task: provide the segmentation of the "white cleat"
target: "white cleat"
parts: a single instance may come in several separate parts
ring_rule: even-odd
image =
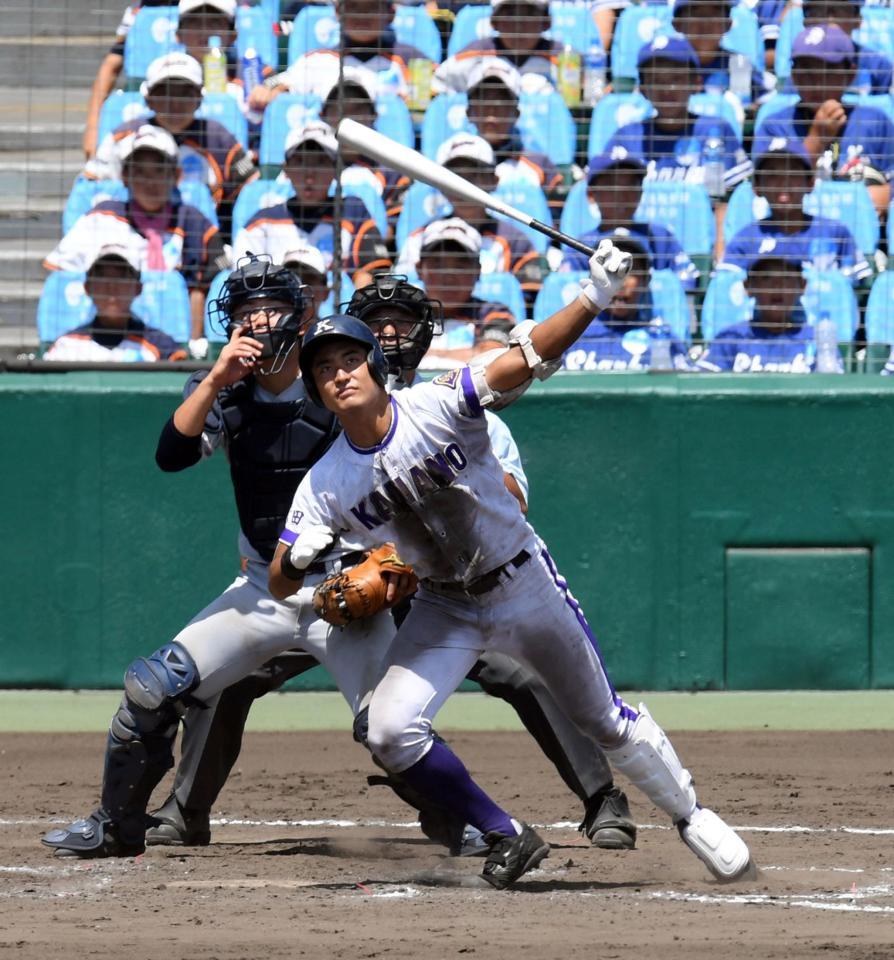
[[[688,820],[677,824],[683,842],[699,857],[716,879],[722,882],[756,878],[756,869],[751,859],[747,844],[716,814],[707,808],[697,808]]]

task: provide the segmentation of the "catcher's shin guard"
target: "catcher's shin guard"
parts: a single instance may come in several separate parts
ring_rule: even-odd
[[[146,809],[152,791],[173,764],[172,748],[179,719],[178,702],[198,684],[197,668],[188,652],[179,643],[169,643],[151,656],[134,661],[126,671],[124,681],[125,695],[110,725],[105,761],[101,805],[114,823],[121,841],[126,844],[142,843],[147,824]]]
[[[696,798],[691,775],[682,765],[665,733],[653,720],[644,705],[640,703],[638,717],[633,726],[629,739],[619,747],[603,749],[610,762],[620,771],[657,806],[670,815],[674,823],[689,819],[696,807]]]

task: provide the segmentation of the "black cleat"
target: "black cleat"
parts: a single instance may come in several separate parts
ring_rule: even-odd
[[[528,871],[534,868],[548,855],[550,848],[530,826],[520,822],[521,833],[515,836],[507,836],[495,832],[485,833],[485,838],[490,848],[482,873],[482,878],[497,889],[506,889]]]
[[[637,828],[632,820],[626,795],[615,786],[611,787],[592,796],[587,803],[584,819],[578,828],[581,833],[588,837],[593,845],[602,849],[629,850],[635,848]]]
[[[101,807],[87,818],[73,822],[68,827],[52,830],[43,837],[41,842],[54,849],[56,856],[84,859],[92,859],[139,856],[146,850],[143,841],[127,843],[120,839],[116,826]]]
[[[210,816],[208,811],[188,810],[181,807],[173,792],[161,807],[151,815],[152,824],[146,832],[145,845],[196,846],[207,846],[210,842]]]

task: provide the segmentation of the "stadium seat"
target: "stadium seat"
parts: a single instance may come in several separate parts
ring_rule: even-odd
[[[247,120],[235,98],[227,94],[204,94],[201,106],[196,114],[202,118],[214,120],[226,128],[240,144],[247,147],[249,142],[248,124]]]
[[[763,198],[755,196],[750,179],[740,183],[734,190],[729,200],[724,220],[724,242],[728,243],[738,232],[757,220],[766,218],[769,214],[769,208],[767,202]]]
[[[295,18],[289,38],[288,63],[292,64],[301,56],[317,49],[334,49],[340,43],[340,32],[335,8],[331,5],[309,4],[300,10]],[[437,64],[442,61],[442,44],[440,32],[424,6],[396,5],[392,26],[399,41],[416,47],[428,58]]]
[[[85,273],[58,270],[47,277],[38,305],[37,316],[38,337],[42,344],[48,345],[64,334],[90,321],[95,314],[95,309],[84,289]],[[177,271],[144,271],[142,277],[143,291],[134,303],[133,312],[147,324],[163,331],[179,343],[184,343],[189,339],[190,323],[189,293],[183,276]]]
[[[894,272],[889,271],[880,274],[875,280],[869,295],[865,317],[866,338],[867,344],[894,344]]]
[[[226,333],[212,319],[212,314],[211,310],[213,302],[221,296],[224,285],[231,272],[229,269],[217,274],[211,283],[206,300],[204,327],[204,335],[211,343],[222,344],[227,341]],[[318,317],[325,317],[337,313],[338,307],[334,300],[334,293],[331,288],[332,277],[330,272],[329,276],[330,290],[329,295],[317,311]],[[340,299],[340,303],[346,303],[354,293],[354,286],[349,276],[343,272]]]
[[[139,91],[116,91],[107,98],[101,109],[98,134],[98,142],[122,124],[134,119],[151,116],[151,111]],[[236,100],[227,94],[206,94],[197,113],[202,117],[215,120],[227,128],[241,144],[246,145],[248,141],[248,129],[247,122]]]
[[[649,286],[653,301],[655,319],[661,318],[670,328],[673,339],[687,343],[689,339],[689,310],[685,292],[679,279],[671,270],[652,271]],[[547,276],[534,304],[533,315],[535,322],[540,323],[573,301],[580,291],[580,281],[588,277],[587,271],[553,272]]]
[[[553,220],[547,199],[541,188],[531,181],[520,177],[515,177],[502,180],[493,195],[530,215],[542,223],[552,227]],[[533,228],[513,221],[513,225],[527,235],[539,253],[544,254],[550,245],[550,238]]]
[[[401,213],[399,214],[395,230],[395,244],[398,251],[402,250],[410,234],[435,219],[446,216],[451,209],[449,200],[434,188],[420,181],[414,181],[403,196]]]
[[[570,236],[579,237],[598,227],[601,219],[597,205],[589,201],[587,197],[587,181],[579,181],[571,189],[566,196],[560,220],[560,230]]]
[[[628,6],[622,9],[616,22],[611,49],[612,79],[623,78],[630,80],[638,80],[637,58],[640,48],[651,41],[657,34],[669,31],[672,17],[670,5],[645,3]]]
[[[858,324],[858,311],[856,299],[850,283],[839,271],[823,272],[808,270],[804,272],[807,282],[803,303],[809,325],[815,325],[821,314],[827,312],[836,321],[839,342],[846,343],[852,341]],[[755,300],[749,296],[744,285],[745,272],[737,268],[718,271],[708,285],[701,315],[701,335],[708,342],[725,328],[751,319]]]
[[[565,0],[550,0],[550,9],[551,27],[549,33],[552,39],[564,45],[569,44],[582,55],[586,54],[591,44],[595,43],[601,50],[602,44],[599,32],[592,15],[590,4],[582,4]]]
[[[236,53],[240,63],[247,50],[253,48],[265,66],[277,72],[279,67],[278,43],[274,30],[275,19],[261,6],[248,7],[240,5],[237,9],[236,18]]]
[[[474,41],[492,36],[494,32],[490,20],[492,9],[489,4],[467,4],[459,10],[451,30],[447,51],[447,57],[455,55]]]
[[[129,194],[123,183],[117,180],[92,180],[79,175],[76,179],[70,192],[63,212],[62,223],[63,234],[67,233],[79,218],[90,211],[95,205],[106,200],[126,200]]]
[[[789,107],[798,102],[800,96],[796,93],[784,92],[776,92],[759,107],[755,118],[754,129],[755,133],[759,132],[764,122],[770,117],[776,113]]]
[[[805,211],[811,215],[839,221],[846,225],[854,237],[859,249],[871,256],[879,246],[880,226],[878,216],[866,186],[863,182],[833,181],[819,181],[813,192],[805,197]]]
[[[279,20],[281,9],[280,0],[260,0],[258,5],[264,9],[273,23],[277,23]]]
[[[475,133],[476,129],[467,116],[468,99],[465,93],[444,93],[433,98],[426,110],[421,123],[421,151],[430,158],[435,159],[439,145],[453,135],[459,132]],[[467,7],[462,10],[472,9]]]
[[[523,291],[519,281],[513,274],[502,272],[493,272],[481,275],[473,290],[473,295],[483,300],[496,302],[505,304],[518,322],[523,321],[527,316]]]
[[[216,207],[207,184],[198,180],[182,179],[178,185],[181,196],[183,202],[196,208],[210,221],[217,227],[219,223]]]
[[[178,8],[175,4],[170,6],[158,7],[141,7],[126,37],[124,51],[124,72],[129,79],[145,78],[150,63],[158,57],[170,52],[184,49],[177,41],[176,36],[178,21]]]
[[[611,93],[603,97],[594,108],[589,126],[588,157],[602,153],[610,139],[620,127],[641,121],[655,115],[654,107],[639,91],[627,93]],[[705,116],[720,116],[729,123],[741,143],[743,133],[741,120],[733,104],[726,98],[715,94],[697,93],[689,98],[689,108],[692,113]]]

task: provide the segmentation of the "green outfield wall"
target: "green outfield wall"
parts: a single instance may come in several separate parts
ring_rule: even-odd
[[[520,447],[531,484],[531,518],[585,610],[617,687],[647,689],[845,689],[894,687],[894,383],[874,377],[568,374],[537,385],[505,414]],[[236,520],[226,463],[220,455],[181,474],[165,475],[153,463],[159,428],[177,404],[185,377],[173,373],[0,374],[0,420],[3,439],[0,631],[0,687],[117,688],[129,659],[158,647],[229,583],[236,571]],[[318,672],[307,683],[326,685]]]

